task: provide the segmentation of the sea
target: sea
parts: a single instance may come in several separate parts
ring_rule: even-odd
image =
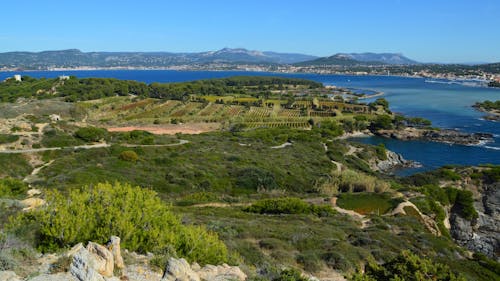
[[[371,144],[383,143],[389,149],[401,154],[407,159],[419,162],[422,166],[418,168],[403,169],[396,171],[397,175],[404,176],[435,169],[444,165],[465,165],[500,164],[500,123],[483,119],[484,113],[476,111],[472,106],[476,101],[493,100],[500,100],[500,89],[485,87],[482,81],[464,81],[394,76],[369,76],[271,73],[266,72],[230,71],[191,71],[157,70],[77,70],[73,71],[36,71],[14,72],[0,72],[0,81],[15,74],[27,75],[38,78],[44,77],[49,78],[57,77],[61,75],[73,75],[81,78],[88,77],[100,77],[142,81],[147,83],[158,82],[178,82],[205,79],[247,75],[291,77],[309,79],[329,85],[344,87],[365,93],[384,92],[382,96],[389,101],[391,111],[414,117],[423,117],[432,121],[434,127],[450,129],[466,132],[475,132],[490,133],[494,135],[494,141],[471,146],[419,141],[402,141],[377,137],[352,138],[353,141]],[[368,98],[363,102],[371,102]]]

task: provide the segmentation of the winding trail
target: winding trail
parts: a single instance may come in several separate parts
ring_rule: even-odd
[[[36,176],[42,169],[51,165],[55,160],[52,160],[36,168],[34,168],[30,175],[26,176],[23,180],[25,182],[29,183],[33,181],[36,177]]]
[[[35,153],[39,152],[59,150],[68,149],[90,149],[110,147],[112,144],[103,142],[105,143],[99,143],[87,145],[83,145],[66,147],[53,147],[47,148],[25,149],[4,150],[0,150],[0,153],[8,154],[25,153]],[[180,140],[179,143],[167,144],[148,145],[134,144],[116,144],[121,145],[127,147],[167,147],[183,145],[190,142],[187,140]]]

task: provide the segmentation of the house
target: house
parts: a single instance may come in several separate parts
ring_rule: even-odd
[[[22,80],[22,76],[18,74],[17,74],[12,77],[16,80],[14,81],[18,81],[21,82]]]

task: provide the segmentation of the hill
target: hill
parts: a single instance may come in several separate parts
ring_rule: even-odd
[[[346,55],[341,54],[337,54],[332,56],[319,58],[309,61],[301,62],[294,64],[297,66],[319,66],[323,65],[348,66],[354,66],[361,65],[362,63]]]
[[[410,59],[406,57],[402,54],[394,53],[350,53],[346,54],[341,54],[353,59],[357,61],[364,62],[368,62],[370,63],[375,62],[379,62],[384,64],[397,65],[408,65],[419,64],[418,62]]]
[[[414,65],[419,63],[406,57],[401,54],[389,53],[340,53],[332,56],[319,58],[310,61],[300,62],[295,64],[298,66],[314,66],[325,65],[346,66],[375,65]]]
[[[210,64],[208,63],[249,64],[287,64],[314,59],[316,57],[302,54],[284,53],[252,51],[241,48],[237,49],[226,48],[216,51],[193,53],[148,52],[85,52],[75,49],[53,51],[33,52],[12,52],[0,53],[0,68],[42,69],[59,68],[86,67],[165,67],[177,65]]]

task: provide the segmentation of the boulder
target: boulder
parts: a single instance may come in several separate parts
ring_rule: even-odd
[[[107,249],[112,253],[114,260],[114,266],[119,269],[123,269],[125,267],[123,259],[121,255],[120,240],[120,238],[116,236],[112,236],[107,244]]]
[[[104,277],[96,270],[103,267],[102,261],[97,259],[95,255],[91,253],[85,248],[81,248],[73,257],[72,262],[70,266],[70,271],[71,275],[75,277],[80,281],[105,281]]]
[[[162,281],[200,281],[200,277],[193,271],[188,263],[185,259],[180,259],[170,258],[166,267],[165,272],[161,280]]]
[[[15,272],[11,271],[0,271],[0,280],[5,281],[21,281],[21,278],[17,276],[17,274]]]
[[[202,268],[197,272],[201,280],[212,281],[244,281],[247,277],[245,273],[241,271],[239,267],[234,266],[230,266],[226,264],[217,266],[211,265],[207,265]]]
[[[226,264],[216,266],[212,265],[207,265],[202,268],[195,262],[191,267],[185,259],[180,259],[170,258],[167,265],[164,275],[161,281],[201,281],[199,280],[208,281],[244,281],[247,277],[245,273],[241,271],[241,269],[235,266],[230,266]]]
[[[99,267],[96,268],[98,273],[105,277],[112,277],[114,269],[114,259],[113,255],[107,248],[103,246],[93,242],[89,242],[87,246],[87,250],[92,254],[94,254],[95,258],[98,262]]]
[[[28,281],[78,281],[78,279],[70,274],[71,273],[64,272],[66,273],[48,274],[42,274],[32,278],[28,279]]]

